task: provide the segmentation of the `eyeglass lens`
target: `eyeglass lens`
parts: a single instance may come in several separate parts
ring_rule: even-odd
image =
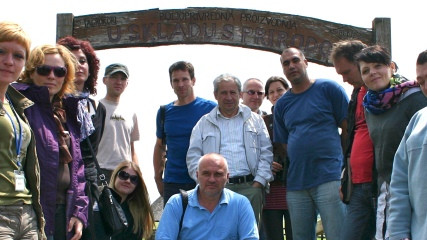
[[[135,186],[138,182],[138,176],[136,175],[131,175],[123,170],[119,172],[118,175],[119,178],[124,181],[128,180],[130,177],[130,182],[134,184]]]
[[[67,71],[68,70],[64,67],[57,66],[41,65],[36,68],[37,73],[42,76],[48,76],[53,70],[54,75],[57,77],[63,77],[66,75]]]
[[[257,92],[253,90],[249,90],[246,92],[250,95],[258,94],[256,95],[261,96],[265,93],[260,91]]]

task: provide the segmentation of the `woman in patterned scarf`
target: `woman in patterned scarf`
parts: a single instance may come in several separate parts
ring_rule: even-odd
[[[83,161],[85,166],[85,171],[86,185],[85,192],[89,199],[88,218],[88,227],[84,229],[82,239],[98,239],[95,235],[95,218],[94,214],[100,214],[93,209],[97,210],[97,204],[95,200],[98,193],[97,181],[98,175],[95,163],[98,146],[101,139],[104,127],[106,111],[103,104],[92,99],[89,95],[96,95],[97,91],[96,87],[97,83],[98,72],[100,67],[100,63],[93,48],[89,42],[77,39],[71,36],[68,36],[59,40],[58,44],[62,45],[69,49],[77,59],[78,64],[74,81],[78,96],[82,98],[78,104],[78,120],[81,124],[80,129],[81,136],[80,143]]]
[[[391,60],[391,56],[386,48],[376,45],[362,50],[356,57],[363,81],[369,90],[364,98],[364,102],[365,112],[369,133],[374,144],[375,162],[377,171],[378,195],[376,234],[376,239],[385,239],[389,237],[386,224],[387,219],[389,215],[389,203],[390,195],[389,188],[394,157],[395,153],[404,133],[407,125],[413,114],[423,107],[427,106],[427,100],[423,95],[416,81],[410,81],[397,73],[395,63]]]

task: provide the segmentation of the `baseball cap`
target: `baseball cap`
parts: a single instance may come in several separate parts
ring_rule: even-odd
[[[129,73],[128,69],[125,65],[118,63],[113,63],[115,64],[110,64],[110,65],[106,67],[104,76],[110,76],[115,73],[117,72],[121,72],[125,74],[128,79],[129,77]]]

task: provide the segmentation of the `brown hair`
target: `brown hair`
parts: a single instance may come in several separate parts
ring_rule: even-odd
[[[193,65],[189,62],[183,61],[178,61],[170,66],[169,70],[170,82],[172,85],[172,73],[175,71],[180,70],[184,71],[188,71],[191,79],[193,79],[195,76],[194,69]]]
[[[269,99],[268,95],[269,95],[268,93],[270,86],[273,82],[280,82],[287,91],[290,87],[287,81],[282,77],[278,76],[271,76],[267,81],[265,87],[265,95],[267,99]]]

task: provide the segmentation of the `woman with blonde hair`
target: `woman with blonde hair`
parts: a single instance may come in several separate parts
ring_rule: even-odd
[[[84,168],[80,150],[80,126],[77,120],[77,106],[79,99],[72,96],[75,90],[74,83],[76,64],[76,59],[68,49],[60,45],[41,45],[31,51],[21,80],[12,85],[29,99],[34,102],[34,106],[25,110],[28,119],[31,127],[34,131],[36,140],[37,154],[40,160],[41,180],[40,188],[41,192],[41,203],[46,223],[45,230],[48,240],[69,239],[76,240],[81,238],[83,228],[87,225],[87,216],[88,200],[84,192],[85,185]]]
[[[45,239],[44,232],[44,222],[42,210],[40,203],[40,170],[35,148],[35,139],[23,110],[34,104],[9,85],[18,79],[27,59],[30,49],[31,42],[28,36],[18,24],[10,22],[0,22],[0,239]]]
[[[118,196],[116,197],[118,202],[120,202],[128,221],[128,228],[120,234],[112,237],[112,240],[126,239],[127,240],[134,240],[149,239],[153,233],[154,221],[154,216],[150,204],[149,195],[140,169],[138,165],[130,161],[124,161],[117,166],[113,172],[110,182],[110,186]]]

